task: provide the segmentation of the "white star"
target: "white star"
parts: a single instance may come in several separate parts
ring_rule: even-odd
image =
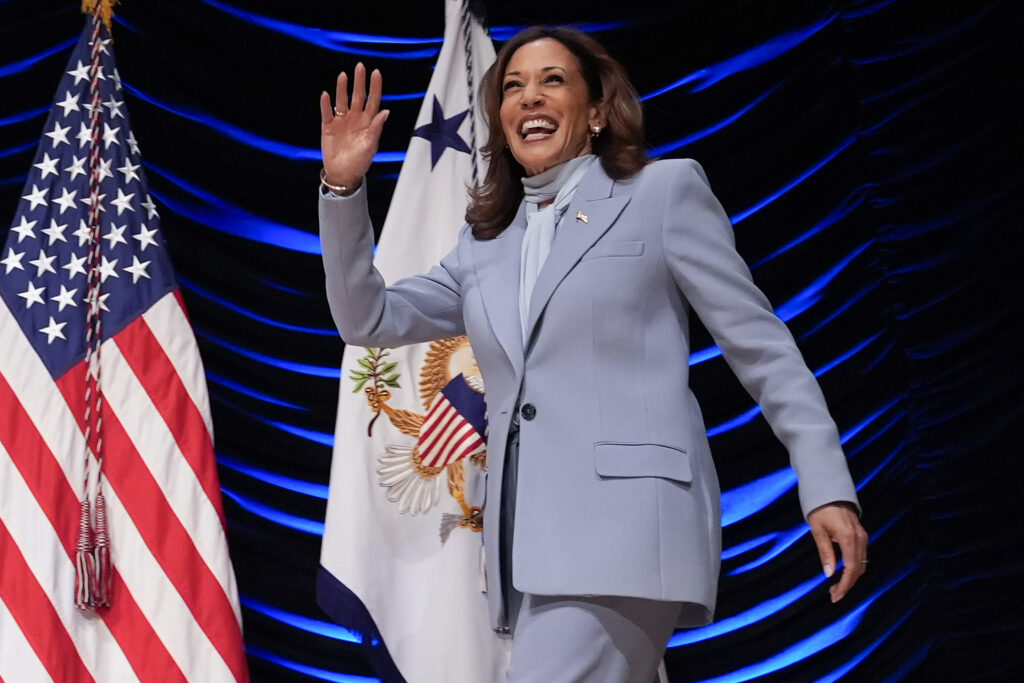
[[[34,303],[45,305],[41,295],[44,291],[43,287],[34,288],[30,281],[25,291],[18,294],[18,295],[26,300],[26,309],[30,309]]]
[[[85,256],[77,257],[71,253],[68,263],[62,266],[62,269],[68,270],[68,276],[69,280],[74,278],[79,272],[83,275],[87,275],[84,265],[86,258]]]
[[[80,247],[87,243],[91,242],[92,236],[92,232],[90,228],[86,223],[84,219],[80,219],[80,226],[72,235],[78,238],[79,241],[78,246]]]
[[[100,182],[107,178],[113,177],[113,173],[111,169],[113,158],[105,160],[101,158],[97,169],[99,181]]]
[[[60,144],[69,143],[67,136],[68,131],[70,130],[70,126],[65,127],[61,127],[57,121],[54,121],[53,130],[44,134],[52,139],[52,147],[56,149]]]
[[[58,337],[63,340],[67,340],[62,331],[63,327],[67,325],[68,322],[56,323],[53,317],[49,315],[49,322],[46,327],[39,329],[39,332],[45,333],[48,337],[47,341],[48,345],[51,344],[54,339]]]
[[[109,292],[100,295],[99,300],[99,308],[103,311],[109,312],[110,309],[106,306],[106,299],[110,296]]]
[[[50,158],[48,154],[44,152],[44,159],[42,162],[32,165],[40,170],[42,174],[40,179],[45,179],[50,174],[59,175],[56,166],[60,159],[59,155],[57,158]]]
[[[33,187],[30,195],[20,197],[30,202],[31,204],[29,211],[33,211],[38,205],[46,206],[48,201],[44,198],[49,188],[47,187],[40,189],[33,183]]]
[[[112,75],[112,78],[115,84],[115,87],[118,92],[122,92],[122,86],[121,81],[118,70],[115,68]]]
[[[56,259],[56,255],[52,256],[46,256],[44,251],[40,248],[39,256],[38,258],[28,262],[37,267],[37,272],[36,277],[40,276],[45,272],[50,272],[56,274],[56,272],[51,263]]]
[[[89,66],[83,64],[81,60],[78,60],[76,69],[66,72],[67,73],[75,77],[74,85],[77,86],[81,80],[89,80]]]
[[[106,196],[106,194],[98,194],[99,208],[99,212],[105,212],[106,208],[103,203]],[[92,203],[92,197],[83,197],[80,201],[85,205],[91,207]]]
[[[139,241],[139,251],[144,252],[148,245],[158,246],[153,236],[158,232],[157,229],[148,230],[145,224],[140,224],[140,231],[131,236]]]
[[[156,210],[156,206],[153,202],[149,194],[147,193],[145,201],[141,203],[141,206],[147,210],[147,218],[151,220],[154,216],[158,216],[158,212]]]
[[[118,117],[125,118],[120,109],[124,104],[124,101],[115,101],[112,95],[109,100],[103,103],[104,106],[108,107],[111,120],[118,118]]]
[[[111,39],[100,40],[100,44],[97,52],[104,54],[109,54],[106,47],[111,41]],[[94,45],[93,41],[88,42],[91,48]]]
[[[118,168],[117,170],[123,173],[125,177],[124,182],[126,186],[132,179],[141,180],[136,170],[140,169],[140,165],[135,165],[131,164],[130,160],[126,158],[123,166]]]
[[[70,172],[72,182],[79,174],[86,175],[86,172],[84,168],[84,164],[87,159],[84,155],[81,159],[74,155],[72,156],[72,165],[64,169],[66,172]]]
[[[42,230],[41,232],[49,236],[48,246],[52,246],[57,241],[67,242],[67,241],[63,233],[68,226],[67,224],[62,225],[58,225],[55,219],[51,218],[50,227]]]
[[[118,243],[122,243],[127,244],[127,242],[123,235],[128,224],[118,227],[111,223],[109,232],[101,238],[104,239],[109,240],[109,248],[112,249]]]
[[[80,149],[91,143],[92,135],[91,127],[87,126],[83,121],[80,125],[80,129],[75,138],[78,140]]]
[[[131,255],[133,261],[132,265],[123,269],[126,272],[131,273],[133,277],[132,282],[134,285],[140,277],[144,277],[150,280],[150,276],[146,271],[146,269],[151,262],[151,261],[140,262],[135,254]]]
[[[119,259],[109,261],[105,256],[101,256],[101,264],[99,268],[101,283],[106,281],[107,277],[119,277],[114,269]]]
[[[116,136],[121,127],[111,128],[105,121],[103,125],[104,130],[103,134],[104,150],[108,149],[111,144],[121,145]]]
[[[117,198],[111,201],[112,205],[118,208],[117,213],[119,217],[124,210],[128,210],[134,213],[134,209],[131,205],[131,201],[135,194],[136,193],[129,193],[126,196],[120,187],[117,187]]]
[[[133,131],[130,131],[127,140],[132,154],[136,155],[140,155],[140,150],[138,144],[134,135]]]
[[[24,270],[21,260],[25,253],[26,252],[15,253],[13,249],[9,247],[8,255],[4,259],[0,260],[0,264],[2,264],[6,267],[5,274],[8,274],[15,269]]]
[[[77,293],[77,288],[69,291],[62,283],[60,286],[60,291],[59,296],[51,297],[51,301],[54,301],[58,303],[58,312],[62,311],[67,306],[77,307],[77,303],[73,300],[73,296]]]
[[[103,73],[103,67],[101,64],[98,68],[97,72],[97,76],[98,80],[106,80],[106,79]]]
[[[55,106],[59,106],[63,108],[63,116],[67,117],[70,111],[80,111],[78,104],[79,95],[72,96],[70,91],[66,91],[64,101],[56,104]]]
[[[37,222],[38,221],[27,221],[23,215],[20,224],[11,228],[12,231],[18,233],[18,243],[20,244],[24,237],[35,238],[35,234],[33,229]]]
[[[98,110],[102,112],[102,108],[98,105],[94,107],[91,102],[83,103],[83,107],[88,114],[90,119],[94,111],[94,109]]]
[[[75,198],[77,194],[77,190],[69,192],[66,187],[61,187],[62,194],[61,197],[53,199],[52,203],[60,206],[60,215],[63,215],[66,209],[75,209]]]

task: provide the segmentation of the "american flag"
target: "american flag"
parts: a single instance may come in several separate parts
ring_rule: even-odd
[[[466,381],[464,375],[459,374],[443,388],[430,408],[421,428],[418,443],[422,464],[428,467],[445,467],[453,462],[483,451],[486,447],[484,436],[486,429],[485,404],[483,394],[473,389]]]
[[[91,73],[94,18],[89,20],[63,75],[0,260],[0,682],[248,681],[236,585],[228,552],[203,369],[162,238],[158,212],[148,190],[138,146],[130,127],[108,29],[99,24],[98,71]],[[90,188],[93,108],[97,108],[100,250],[97,262],[101,313],[102,476],[113,568],[110,606],[81,611],[75,604],[75,557],[85,476],[92,471],[91,495],[95,496],[99,464],[93,452],[87,468],[84,431],[86,398],[86,295],[89,288]],[[99,107],[93,107],[92,83],[99,89]]]

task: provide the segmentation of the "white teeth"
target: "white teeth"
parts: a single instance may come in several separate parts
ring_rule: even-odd
[[[553,131],[557,129],[557,125],[550,121],[545,119],[533,119],[524,121],[521,126],[521,134],[526,135],[528,130],[532,128],[541,128],[547,130]]]

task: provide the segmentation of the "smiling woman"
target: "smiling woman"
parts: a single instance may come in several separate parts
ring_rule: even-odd
[[[592,37],[570,28],[536,26],[521,31],[503,46],[481,84],[481,98],[489,128],[488,142],[481,151],[490,163],[483,184],[471,191],[471,203],[466,216],[476,238],[489,240],[502,232],[514,216],[524,195],[520,179],[582,154],[595,153],[608,176],[619,181],[635,175],[649,161],[643,138],[642,112],[638,98],[621,65]],[[532,140],[522,126],[528,123],[534,124]]]
[[[453,250],[432,271],[387,285],[372,264],[373,236],[362,183],[388,113],[380,110],[381,77],[357,65],[350,102],[344,73],[339,77],[336,106],[321,95],[323,170],[320,215],[328,300],[344,341],[362,346],[396,346],[466,334],[485,385],[488,420],[485,493],[470,503],[482,507],[488,608],[493,629],[513,636],[508,682],[651,683],[673,627],[705,626],[714,616],[721,551],[720,489],[701,411],[689,386],[690,312],[698,315],[788,451],[799,481],[799,499],[828,577],[838,565],[832,543],[839,542],[847,568],[830,592],[834,601],[842,598],[866,569],[867,537],[858,520],[859,506],[836,429],[821,392],[784,323],[777,317],[735,248],[732,228],[699,163],[691,159],[647,162],[640,106],[620,64],[592,39],[573,29],[527,28],[503,46],[480,88],[488,123],[487,176],[472,192],[466,223]]]

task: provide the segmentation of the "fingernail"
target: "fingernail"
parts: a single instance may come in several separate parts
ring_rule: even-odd
[[[827,578],[831,578],[834,572],[832,565],[828,563],[823,565],[823,569],[824,573]]]

